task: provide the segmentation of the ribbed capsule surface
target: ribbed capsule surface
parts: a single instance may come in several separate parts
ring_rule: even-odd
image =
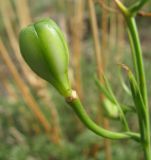
[[[34,24],[29,25],[20,32],[19,39],[20,50],[23,57],[32,70],[41,77],[49,82],[64,96],[70,96],[71,92],[71,89],[70,84],[68,78],[68,73],[69,53],[68,48],[65,40],[63,34],[55,22],[48,18],[39,21]]]

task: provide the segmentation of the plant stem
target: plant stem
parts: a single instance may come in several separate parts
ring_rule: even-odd
[[[137,28],[135,20],[135,18],[133,17],[126,16],[126,20],[128,28],[129,37],[132,51],[134,67],[136,75],[137,82],[139,85],[140,93],[141,93],[145,108],[145,114],[144,121],[143,128],[141,128],[141,142],[143,147],[145,160],[151,160],[151,155],[150,138],[150,130],[149,115],[149,111],[147,94],[147,90],[145,76],[143,61],[142,52],[139,37]]]
[[[143,147],[145,160],[151,160],[151,153],[150,138],[150,129],[149,120],[149,116],[147,116],[149,112],[147,113],[146,111],[146,117],[147,123],[145,127],[143,127],[147,129],[144,129],[144,133],[145,135],[144,140],[142,145]]]
[[[83,96],[83,92],[82,77],[81,72],[82,74],[81,67],[81,61],[82,57],[83,49],[82,39],[84,34],[83,22],[84,14],[84,1],[80,0],[77,0],[75,4],[70,2],[71,3],[70,6],[72,10],[69,14],[70,16],[69,18],[71,26],[70,25],[71,31],[71,39],[72,43],[71,44],[73,55],[74,72],[75,78],[75,87],[77,91],[80,98],[81,99],[85,98]]]
[[[138,84],[135,79],[135,78],[130,70],[128,68],[127,72],[128,70],[128,75],[130,84],[133,97],[134,102],[136,107],[137,112],[139,121],[139,124],[141,136],[141,141],[142,145],[145,155],[145,156],[147,160],[149,159],[150,151],[150,144],[147,142],[150,142],[150,137],[149,133],[147,129],[149,129],[149,121],[147,115],[148,117],[148,113],[146,111],[146,105],[145,107],[144,102],[141,94],[140,91]]]
[[[151,150],[150,133],[149,110],[148,103],[147,90],[145,76],[143,61],[142,52],[139,37],[137,28],[135,20],[135,15],[139,10],[147,1],[148,0],[142,0],[136,3],[136,5],[129,9],[124,6],[119,0],[115,0],[116,3],[123,14],[127,23],[129,36],[130,43],[132,51],[133,60],[136,77],[141,96],[142,96],[142,100],[144,104],[142,107],[144,107],[145,112],[144,113],[144,117],[142,117],[141,113],[140,115],[138,114],[139,121],[141,121],[140,129],[141,137],[141,141],[144,153],[145,160],[151,160]]]
[[[148,102],[147,97],[147,93],[146,84],[144,68],[142,57],[142,52],[141,48],[140,43],[138,32],[136,24],[135,19],[134,17],[127,17],[126,20],[127,21],[129,37],[131,45],[132,52],[133,58],[134,67],[136,75],[137,82],[139,83],[140,89],[145,105],[147,105]]]
[[[105,129],[96,124],[88,115],[83,107],[83,106],[80,101],[80,100],[75,93],[76,92],[72,92],[72,93],[71,97],[67,97],[66,100],[67,102],[75,112],[80,119],[87,128],[88,128],[96,134],[103,137],[111,139],[116,140],[122,139],[129,138],[133,139],[137,141],[140,141],[139,134],[127,131],[128,132],[123,132],[121,133],[117,132],[113,132]],[[75,95],[72,94],[74,93]]]

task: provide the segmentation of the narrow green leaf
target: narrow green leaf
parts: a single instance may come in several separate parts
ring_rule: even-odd
[[[118,71],[119,75],[119,78],[122,86],[125,92],[130,96],[132,96],[131,93],[130,89],[129,88],[126,84],[123,78],[121,71],[121,67],[119,69],[119,73]],[[120,66],[121,66],[121,64],[119,64]]]
[[[114,99],[105,87],[105,85],[104,87],[96,76],[95,75],[94,79],[97,86],[99,90],[103,93],[105,97],[109,99],[111,102],[115,103]]]
[[[103,75],[104,82],[105,84],[105,88],[108,93],[108,96],[109,94],[111,98],[112,96],[112,101],[117,107],[118,108],[121,121],[122,121],[125,128],[125,129],[129,131],[129,129],[125,116],[123,111],[118,101],[115,96],[109,83],[105,75]]]
[[[133,99],[134,102],[137,108],[136,108],[138,112],[138,113],[142,119],[143,121],[145,114],[145,105],[143,101],[142,95],[141,95],[139,87],[136,80],[135,79],[134,75],[133,74],[130,70],[129,68],[127,73],[128,73],[129,82],[131,87],[131,88]]]

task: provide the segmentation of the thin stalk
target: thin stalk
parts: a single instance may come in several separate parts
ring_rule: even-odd
[[[122,60],[124,46],[125,38],[125,26],[124,19],[122,14],[118,14],[117,17],[117,40],[118,44],[117,49],[117,58],[116,58],[118,62]]]
[[[24,27],[30,23],[31,22],[31,18],[29,9],[28,2],[27,0],[23,0],[21,1],[19,0],[14,1],[16,2],[16,6],[17,16],[19,17],[17,17],[19,20],[20,28]]]
[[[90,19],[92,31],[94,43],[95,56],[96,64],[97,74],[101,82],[103,81],[102,77],[104,70],[104,62],[105,60],[102,54],[101,49],[99,37],[99,33],[98,29],[96,13],[95,12],[95,8],[94,1],[92,0],[88,0],[88,5],[89,9]],[[104,140],[105,156],[107,160],[108,160],[112,159],[110,158],[111,152],[110,154],[111,150],[111,146],[109,140],[105,139]],[[108,129],[110,128],[108,119],[104,117],[102,109],[100,109],[101,114],[100,112],[102,118],[101,119],[101,120],[103,123],[104,128]],[[100,100],[103,101],[103,95],[100,95]]]
[[[75,112],[80,119],[87,128],[88,128],[96,134],[105,138],[116,140],[128,138],[135,139],[133,140],[139,141],[139,135],[137,133],[129,132],[130,131],[126,132],[122,132],[122,133],[117,132],[113,132],[103,128],[98,125],[92,120],[91,119],[86,112],[82,104],[81,104],[80,100],[77,96],[76,92],[73,91],[71,97],[67,97],[66,100],[66,101],[71,107]]]
[[[141,93],[144,104],[145,110],[145,116],[143,117],[145,121],[143,125],[140,130],[142,139],[142,144],[144,152],[144,156],[146,160],[151,160],[151,154],[150,130],[149,113],[148,101],[147,92],[146,82],[145,75],[144,67],[143,62],[142,52],[140,42],[137,28],[136,24],[135,19],[134,17],[127,17],[127,21],[129,37],[131,45],[132,53],[133,51],[133,56],[134,68],[136,73],[137,83],[139,84],[139,88]]]
[[[96,62],[97,74],[100,80],[102,79],[102,75],[104,67],[103,64],[103,59],[101,57],[101,48],[99,38],[99,33],[97,25],[97,19],[96,17],[94,4],[93,0],[88,0],[88,5],[89,9],[90,19],[92,31],[94,44],[95,56]]]
[[[131,88],[134,101],[134,104],[135,102],[137,113],[138,111],[139,124],[141,135],[141,141],[144,152],[145,160],[150,160],[151,156],[150,151],[150,132],[147,131],[147,130],[149,126],[149,121],[147,116],[148,114],[146,109],[146,105],[145,107],[144,102],[138,86],[136,80],[135,82],[135,78],[131,72],[132,71],[128,71],[128,74]]]
[[[132,51],[133,55],[134,68],[136,73],[137,82],[139,85],[140,93],[141,93],[145,108],[145,115],[144,119],[146,119],[144,126],[143,124],[143,129],[141,130],[142,142],[141,142],[143,147],[145,160],[151,160],[151,154],[150,137],[150,132],[149,115],[149,109],[148,104],[147,89],[146,84],[145,73],[144,69],[142,53],[139,37],[137,28],[136,24],[135,19],[134,17],[126,17],[126,20],[128,28],[129,37]],[[144,134],[146,135],[143,135]]]
[[[101,18],[102,22],[101,24],[102,32],[101,45],[102,43],[101,51],[102,55],[101,58],[103,59],[104,63],[103,62],[104,68],[105,69],[106,62],[104,61],[106,61],[106,57],[105,56],[108,51],[107,49],[107,45],[108,31],[107,32],[108,26],[107,27],[108,23],[108,11],[102,7],[102,16]],[[106,160],[112,160],[112,152],[111,145],[111,141],[107,141],[105,140],[104,142],[106,150],[105,148],[105,156]],[[106,119],[104,119],[104,126],[108,126],[108,129],[110,125],[108,120]],[[99,2],[102,2],[102,6],[106,1],[107,0],[102,0]]]
[[[70,15],[73,17],[70,17],[71,25],[72,42],[73,56],[74,65],[75,79],[76,84],[75,85],[77,92],[81,99],[83,99],[84,98],[83,91],[81,71],[81,60],[83,47],[82,42],[84,28],[83,27],[84,8],[84,1],[78,0],[76,0],[74,7],[73,4],[71,6],[74,11],[74,13],[70,13]]]
[[[113,48],[116,48],[117,44],[117,38],[116,34],[117,30],[117,22],[116,24],[117,15],[114,13],[110,13],[109,17],[110,15],[109,22],[110,25],[109,30],[109,45],[110,53],[113,53]],[[115,7],[115,4],[112,0],[110,3],[110,6]]]
[[[102,14],[101,21],[102,21],[101,24],[102,32],[101,36],[102,34],[101,39],[101,45],[102,43],[101,51],[103,59],[104,60],[105,60],[105,56],[108,52],[107,42],[108,36],[108,18],[109,14],[107,10],[102,7],[101,10],[102,8]],[[102,4],[103,5],[106,1],[107,0],[101,0]],[[104,61],[104,68],[106,64]]]
[[[140,90],[145,104],[146,106],[148,102],[147,95],[146,81],[145,76],[143,60],[141,46],[140,47],[140,42],[137,28],[136,24],[135,19],[134,17],[127,17],[126,20],[128,26],[128,30],[130,42],[132,51],[134,67],[136,73],[136,77],[138,84],[139,82]]]
[[[146,12],[140,11],[138,14],[138,16],[151,17],[151,12]]]
[[[140,125],[141,140],[141,143],[143,148],[145,160],[151,160],[151,150],[150,133],[149,110],[148,103],[147,90],[145,77],[145,73],[144,69],[142,53],[140,41],[138,33],[137,26],[135,20],[135,13],[139,11],[139,10],[146,2],[146,0],[143,0],[135,3],[138,4],[138,5],[135,10],[126,8],[119,0],[115,0],[115,1],[119,8],[122,12],[124,16],[127,23],[128,29],[129,38],[132,52],[134,66],[136,77],[137,82],[140,92],[142,99],[144,105],[141,107],[144,107],[145,113],[144,117],[142,119],[143,123],[141,127]],[[142,117],[139,116],[138,114],[139,118],[141,118]]]

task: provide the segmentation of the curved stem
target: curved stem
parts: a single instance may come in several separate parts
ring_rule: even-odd
[[[139,134],[131,132],[125,132],[121,133],[117,132],[113,132],[100,127],[101,126],[99,126],[94,122],[93,122],[86,112],[81,103],[79,98],[77,97],[75,98],[71,97],[70,100],[71,98],[70,102],[68,99],[67,102],[75,112],[80,119],[87,128],[88,128],[96,134],[103,137],[115,140],[130,138],[136,140],[136,141],[140,141],[140,139]]]

